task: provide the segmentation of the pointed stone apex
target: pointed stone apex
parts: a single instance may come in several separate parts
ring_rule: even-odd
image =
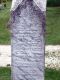
[[[36,4],[41,10],[42,11],[46,11],[46,6],[47,0],[28,0],[30,1],[34,1]],[[12,0],[11,11],[13,11],[17,8],[19,4],[22,4],[20,3],[24,0]]]

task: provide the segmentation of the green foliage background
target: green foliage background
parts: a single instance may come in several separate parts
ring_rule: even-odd
[[[48,0],[47,2],[47,6],[56,6],[54,7],[59,6],[60,6],[60,0]]]

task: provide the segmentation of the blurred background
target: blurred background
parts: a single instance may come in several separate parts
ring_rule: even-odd
[[[47,0],[47,4],[46,19],[46,28],[45,43],[46,41],[45,50],[45,80],[60,80],[60,0]],[[11,80],[11,68],[10,70],[11,62],[11,41],[10,37],[11,35],[8,28],[7,27],[8,22],[10,17],[10,10],[11,4],[11,0],[0,0],[0,80]]]

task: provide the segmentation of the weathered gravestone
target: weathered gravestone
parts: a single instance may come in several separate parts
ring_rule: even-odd
[[[12,59],[12,80],[44,80],[44,64],[45,66],[44,61],[45,46],[44,35],[45,37],[44,31],[45,33],[45,16],[44,14],[46,10],[46,0],[14,0],[12,1],[11,14],[11,26],[10,24],[11,30],[11,43]]]

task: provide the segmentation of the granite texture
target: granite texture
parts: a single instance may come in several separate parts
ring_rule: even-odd
[[[34,4],[33,0],[23,0],[21,4],[19,4],[17,8],[15,9],[17,10],[12,11],[11,14],[11,26],[10,24],[11,32],[11,43],[12,59],[12,80],[44,80],[44,64],[45,66],[44,57],[45,47],[44,43],[45,44],[44,38],[45,34],[44,36],[45,28],[45,16],[44,14],[37,5]]]

